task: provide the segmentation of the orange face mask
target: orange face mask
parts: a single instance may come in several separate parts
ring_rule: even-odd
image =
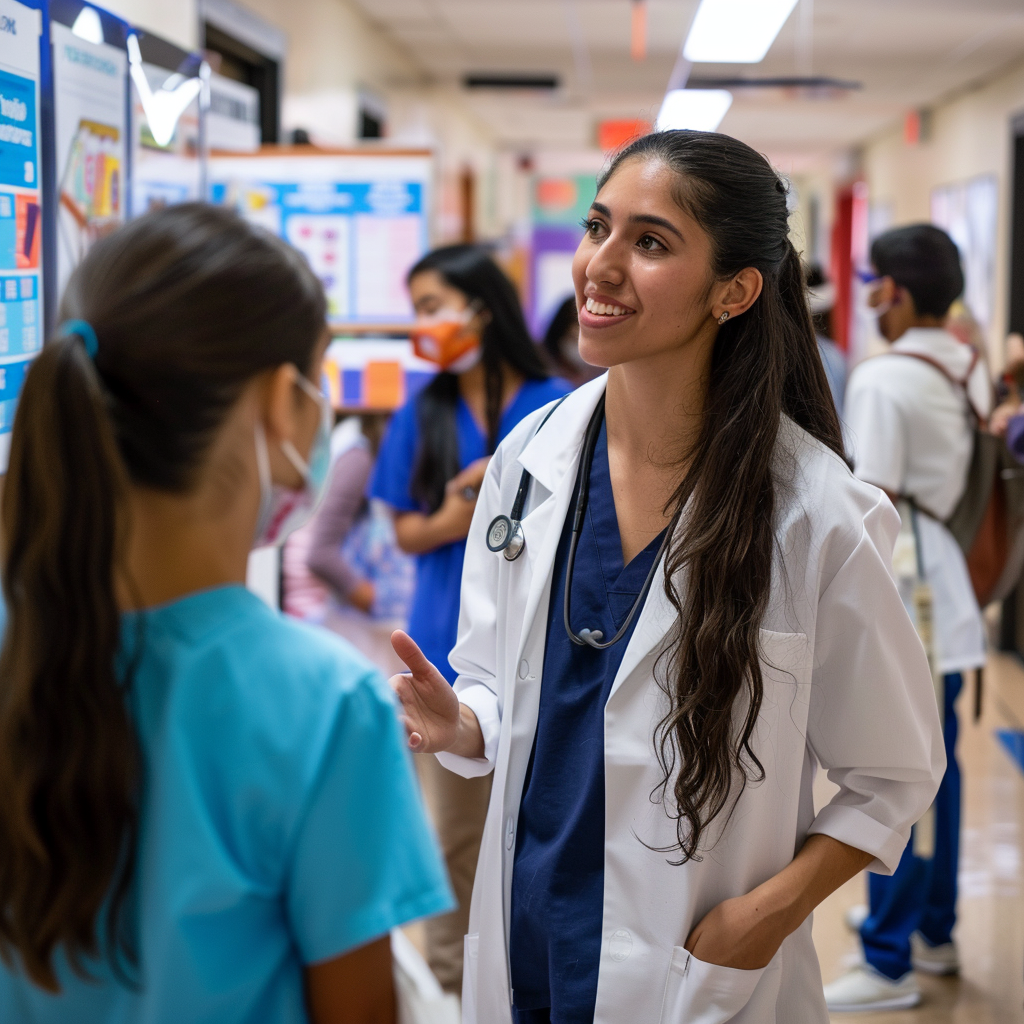
[[[418,320],[412,328],[410,335],[416,355],[420,358],[435,364],[443,371],[462,372],[474,365],[479,355],[481,340],[479,333],[468,326],[475,314],[468,309],[460,313],[444,309],[434,316]]]

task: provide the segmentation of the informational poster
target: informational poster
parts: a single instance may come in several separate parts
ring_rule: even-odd
[[[986,330],[992,323],[995,311],[995,280],[997,249],[998,203],[998,185],[994,175],[984,175],[959,183],[938,187],[932,190],[930,200],[932,222],[948,232],[959,249],[965,277],[964,301],[981,327]]]
[[[530,326],[537,337],[543,336],[553,316],[565,299],[574,294],[571,270],[573,257],[583,234],[581,222],[587,215],[596,192],[596,177],[590,173],[567,176],[539,176],[533,182],[531,212],[533,227],[531,243],[532,257],[530,300],[528,308]]]
[[[0,0],[0,473],[7,470],[11,432],[18,399],[28,366],[42,345],[41,212],[39,182],[39,86],[40,12],[11,0]]]
[[[335,410],[358,410],[391,411],[397,409],[426,385],[438,373],[435,365],[417,358],[409,340],[372,339],[338,337],[329,345],[324,358],[323,370],[327,391]]]
[[[83,40],[64,25],[53,23],[51,27],[54,85],[56,174],[58,198],[57,223],[57,288],[60,293],[74,269],[94,242],[112,231],[125,218],[126,116],[127,56],[122,49]]]
[[[325,287],[332,324],[399,326],[411,322],[412,312],[405,286],[406,272],[426,250],[428,242],[427,194],[431,171],[430,155],[290,155],[267,153],[252,157],[215,157],[211,159],[212,201],[233,206],[244,216],[278,234],[304,253]]]

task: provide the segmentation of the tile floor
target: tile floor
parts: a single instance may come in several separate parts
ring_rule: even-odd
[[[1013,759],[1007,745],[996,736],[997,730],[1024,731],[1024,669],[1015,658],[994,655],[986,672],[983,716],[978,724],[972,721],[973,681],[969,679],[960,700],[960,760],[963,773],[964,797],[960,876],[959,920],[956,935],[964,968],[959,979],[921,977],[924,1000],[916,1010],[889,1013],[832,1015],[836,1024],[1024,1024],[1024,767]],[[813,929],[825,982],[840,974],[859,949],[856,938],[843,925],[845,909],[864,900],[864,881],[861,876],[844,886],[818,909]],[[828,782],[821,783],[818,796],[828,798]]]

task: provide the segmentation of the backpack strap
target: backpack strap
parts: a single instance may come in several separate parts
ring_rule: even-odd
[[[971,347],[972,358],[966,374],[963,379],[956,379],[939,360],[923,354],[904,351],[889,351],[886,355],[911,358],[927,364],[936,370],[954,387],[962,391],[970,413],[974,418],[977,429],[983,429],[986,421],[972,401],[968,389],[968,382],[979,360],[979,353]],[[907,501],[911,506],[936,521],[946,524],[948,520],[941,517],[922,505],[917,499],[910,495],[902,494],[897,496]]]
[[[972,347],[971,352],[972,358],[966,374],[963,379],[955,378],[940,361],[932,357],[919,353],[904,351],[889,351],[886,355],[912,358],[929,365],[938,371],[951,385],[962,390],[969,409],[979,428],[984,428],[986,424],[986,418],[982,416],[970,397],[968,386],[969,381],[979,360],[979,352]]]

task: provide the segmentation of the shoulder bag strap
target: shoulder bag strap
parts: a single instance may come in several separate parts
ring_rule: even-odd
[[[942,363],[934,358],[920,353],[903,351],[892,351],[885,354],[889,355],[915,359],[929,365],[938,371],[951,385],[962,390],[969,409],[979,427],[984,427],[986,423],[986,418],[982,416],[970,397],[968,385],[971,376],[979,360],[979,354],[973,347],[971,350],[972,356],[970,365],[963,379],[955,378]]]

